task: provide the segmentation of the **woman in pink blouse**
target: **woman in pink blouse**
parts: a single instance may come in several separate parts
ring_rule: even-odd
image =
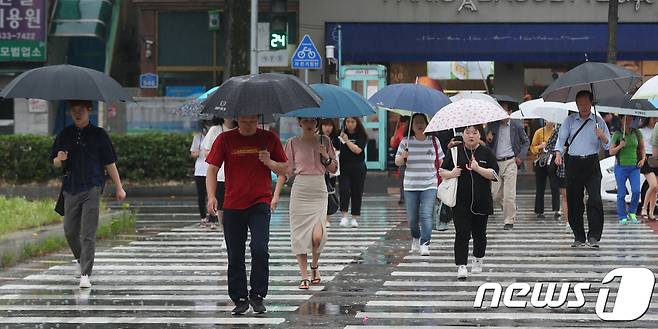
[[[336,173],[337,167],[334,149],[328,136],[319,136],[317,132],[319,120],[312,118],[298,118],[299,125],[302,129],[302,135],[289,139],[285,147],[285,151],[288,158],[288,173],[287,177],[279,177],[272,200],[271,206],[274,211],[278,203],[281,190],[288,177],[295,176],[290,198],[290,221],[292,250],[296,256],[302,277],[299,287],[301,289],[309,289],[310,284],[319,284],[321,280],[318,268],[319,257],[327,238],[327,217],[328,193],[324,177],[326,172]],[[310,281],[307,270],[307,258],[308,253],[312,254],[311,268],[312,276]]]

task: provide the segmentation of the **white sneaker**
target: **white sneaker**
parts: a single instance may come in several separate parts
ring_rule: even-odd
[[[423,256],[428,256],[430,255],[429,248],[429,244],[421,244],[419,250],[420,248],[420,255]]]
[[[80,278],[80,282],[79,287],[82,288],[91,288],[91,283],[88,275],[82,275]]]
[[[351,226],[351,227],[355,228],[359,226],[358,223],[355,219],[352,219],[350,224]]]
[[[416,238],[412,239],[411,250],[410,252],[413,253],[419,252],[420,248],[420,239],[414,239]]]
[[[459,265],[458,268],[457,274],[457,278],[461,280],[462,279],[466,279],[468,276],[468,271],[466,265]]]
[[[339,225],[342,227],[348,227],[349,222],[347,218],[345,217],[343,218],[342,218]]]
[[[472,264],[471,271],[471,273],[475,274],[478,273],[482,273],[482,258],[475,258]]]
[[[80,278],[81,276],[81,267],[80,263],[76,260],[72,260],[72,264],[73,262],[75,267],[74,277],[76,278]]]

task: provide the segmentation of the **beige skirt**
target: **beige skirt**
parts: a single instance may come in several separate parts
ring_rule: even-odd
[[[319,175],[296,175],[291,192],[290,203],[290,223],[292,250],[295,255],[302,254],[308,254],[312,252],[312,234],[314,226],[319,223],[322,227],[322,239],[317,252],[321,252],[327,239],[326,221],[327,215],[328,194],[324,177]]]

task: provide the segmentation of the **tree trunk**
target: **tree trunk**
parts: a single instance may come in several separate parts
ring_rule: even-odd
[[[223,31],[226,31],[227,35],[224,51],[225,58],[223,82],[234,76],[249,74],[249,59],[250,37],[249,25],[250,19],[250,1],[244,0],[225,0]]]
[[[608,26],[608,39],[607,62],[610,63],[616,63],[617,59],[617,42],[618,12],[619,0],[609,0]]]

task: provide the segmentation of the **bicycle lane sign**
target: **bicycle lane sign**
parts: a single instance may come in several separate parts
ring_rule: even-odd
[[[305,35],[295,51],[294,55],[292,56],[291,63],[291,67],[294,69],[322,69],[322,59],[317,49],[314,44],[309,35]]]

